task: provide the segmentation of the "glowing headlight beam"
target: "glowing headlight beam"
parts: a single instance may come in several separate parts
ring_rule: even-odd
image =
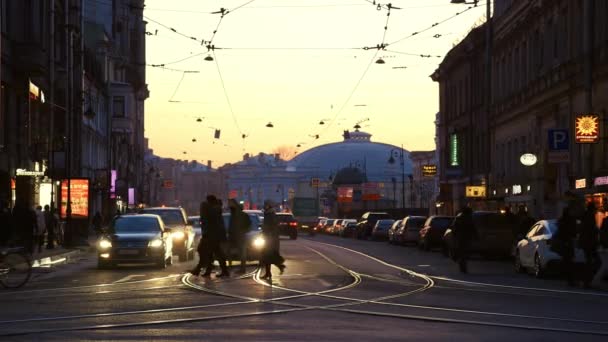
[[[99,248],[104,249],[111,248],[112,246],[112,245],[111,241],[104,239],[103,239],[99,241]]]
[[[152,247],[157,248],[162,246],[163,242],[163,241],[159,239],[156,239],[149,242],[149,246]]]
[[[171,234],[172,238],[177,239],[182,239],[186,236],[185,235],[183,231],[175,231],[177,232],[172,232]]]
[[[265,240],[263,237],[259,236],[255,238],[252,243],[255,248],[260,249],[264,247],[265,245]]]

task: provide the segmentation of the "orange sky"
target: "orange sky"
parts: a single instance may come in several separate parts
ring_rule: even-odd
[[[392,9],[384,39],[386,51],[373,48],[382,43],[387,19],[386,5],[380,10],[366,0],[257,0],[253,1],[147,0],[145,15],[148,19],[147,60],[148,64],[163,64],[175,70],[147,67],[147,80],[151,94],[146,103],[146,135],[155,154],[165,157],[203,161],[212,160],[215,166],[240,160],[244,153],[272,152],[277,146],[302,144],[300,151],[322,144],[341,140],[342,131],[361,121],[364,130],[372,134],[373,141],[402,145],[409,150],[434,150],[434,121],[438,106],[438,87],[429,77],[442,59],[437,57],[426,58],[419,55],[444,56],[454,43],[461,39],[484,14],[485,3],[429,30],[410,37],[413,32],[419,32],[469,7],[450,4],[450,0],[393,0],[392,5],[403,9]],[[203,60],[209,54],[202,41],[212,40],[214,61]],[[222,8],[232,10],[224,16],[209,13]],[[220,140],[213,139],[214,129],[221,129]],[[380,56],[386,64],[374,63]],[[271,121],[275,128],[264,127]]]

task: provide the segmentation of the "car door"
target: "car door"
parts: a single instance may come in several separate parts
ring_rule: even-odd
[[[188,240],[187,247],[189,249],[193,247],[195,234],[192,224],[189,222],[188,218],[184,209],[182,207],[181,211],[184,224],[184,232]]]
[[[519,255],[521,264],[528,267],[532,266],[534,261],[533,259],[535,250],[535,246],[532,239],[533,239],[534,235],[538,229],[541,225],[540,223],[536,223],[530,230],[524,239],[519,242]]]

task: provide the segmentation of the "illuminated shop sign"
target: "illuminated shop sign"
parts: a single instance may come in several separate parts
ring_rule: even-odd
[[[89,179],[71,179],[70,184],[70,194],[72,214],[72,218],[88,218],[89,214]],[[67,218],[68,186],[68,180],[62,180],[61,185],[61,208],[60,213],[62,218]]]
[[[514,195],[521,194],[522,192],[522,186],[520,185],[513,185],[512,188],[512,194]]]
[[[576,179],[575,182],[575,188],[578,189],[586,188],[586,179],[584,178],[582,179]]]
[[[16,169],[16,176],[29,176],[31,177],[44,176],[44,172],[42,171],[33,171],[22,169]]]
[[[31,100],[38,100],[42,103],[45,103],[45,98],[44,93],[37,85],[30,81],[29,84],[29,96]]]
[[[432,177],[436,175],[437,173],[437,166],[435,165],[423,165],[422,168],[422,175],[425,177]]]
[[[594,182],[594,186],[599,186],[608,185],[608,176],[602,176],[604,177],[599,177],[595,178]]]
[[[459,143],[457,134],[451,134],[450,139],[450,166],[459,166]]]
[[[466,186],[466,197],[473,198],[481,198],[486,197],[486,186]]]
[[[575,121],[575,139],[576,143],[595,143],[599,142],[599,125],[600,119],[598,114],[585,114],[581,115],[577,115]]]

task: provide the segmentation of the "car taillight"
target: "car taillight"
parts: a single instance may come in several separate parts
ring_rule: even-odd
[[[290,222],[289,225],[292,226],[297,226],[297,222]]]

